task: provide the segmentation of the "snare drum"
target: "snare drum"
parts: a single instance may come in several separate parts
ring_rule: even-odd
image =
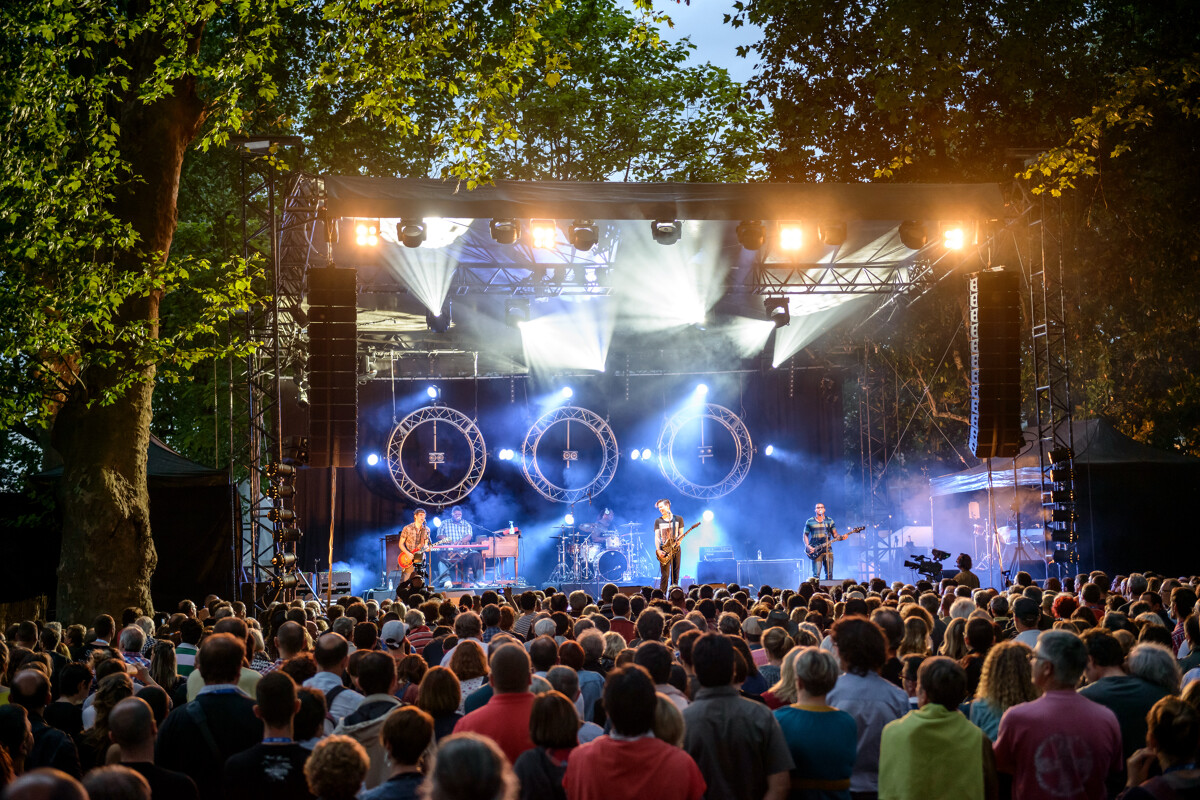
[[[617,533],[606,534],[604,538],[604,547],[611,550],[620,549],[622,545],[621,540],[621,536]]]

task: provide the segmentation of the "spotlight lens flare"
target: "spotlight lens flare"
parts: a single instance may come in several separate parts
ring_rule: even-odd
[[[438,389],[434,386],[427,387],[426,393],[429,398],[433,399],[437,398],[439,393]]]
[[[764,454],[768,456],[773,455],[774,449],[773,445],[768,444],[764,449]]]
[[[573,397],[573,389],[570,387],[563,387],[560,393],[563,399],[569,399]]]
[[[779,225],[779,245],[782,250],[787,251],[795,251],[801,249],[803,245],[803,231],[800,224],[796,222],[781,222]]]
[[[706,396],[708,392],[708,388],[706,384],[700,383],[702,384],[698,384],[695,390],[695,393],[700,396]]]
[[[442,522],[440,517],[433,517],[432,524],[434,528],[440,528]]]
[[[649,461],[653,458],[651,449],[647,448],[642,450],[641,456],[643,461]]]
[[[702,517],[705,522],[709,522],[713,520],[715,514],[710,510],[706,510],[703,512]]]
[[[380,459],[379,455],[375,453],[370,453],[367,457],[366,461],[369,466],[375,466],[379,463]]]
[[[575,521],[574,515],[569,513],[564,516],[564,524],[569,525],[574,525]]]
[[[631,453],[631,459],[635,461],[639,460],[640,456],[640,450],[634,449]]]
[[[960,226],[953,226],[945,229],[943,233],[943,238],[944,246],[949,250],[961,250],[965,247],[966,239],[965,229]]]

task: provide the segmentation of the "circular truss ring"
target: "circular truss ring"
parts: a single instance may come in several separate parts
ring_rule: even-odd
[[[701,499],[710,499],[726,495],[742,483],[749,471],[753,454],[753,447],[749,432],[743,421],[729,409],[715,404],[706,404],[702,406],[682,409],[667,420],[661,430],[657,446],[659,466],[663,476],[685,496]],[[675,438],[684,425],[692,421],[703,418],[712,419],[730,433],[735,445],[735,457],[733,465],[725,476],[717,483],[706,485],[696,483],[685,477],[676,464],[674,449]]]
[[[420,408],[403,418],[393,429],[389,437],[387,453],[389,471],[393,482],[402,494],[419,504],[443,507],[461,502],[480,483],[486,463],[486,448],[483,436],[475,422],[461,412],[444,406],[436,405]],[[423,487],[407,472],[402,457],[403,447],[409,436],[420,426],[427,423],[442,423],[448,425],[464,437],[470,449],[470,462],[464,475],[455,485],[443,490],[434,490]]]
[[[529,429],[522,445],[522,471],[529,484],[544,497],[552,502],[573,503],[596,496],[608,486],[614,476],[620,461],[616,438],[611,428],[605,420],[590,410],[574,406],[563,406],[542,415]],[[562,423],[577,422],[585,426],[597,439],[603,450],[602,463],[588,483],[576,488],[567,488],[556,485],[545,476],[538,461],[538,451],[542,437],[552,426]]]

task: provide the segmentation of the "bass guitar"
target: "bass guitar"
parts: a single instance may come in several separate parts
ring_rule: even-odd
[[[684,538],[693,530],[701,525],[702,521],[694,524],[685,531],[678,537],[661,545],[661,550],[656,549],[656,557],[661,566],[665,566],[671,563],[680,550],[680,544]]]
[[[861,531],[865,530],[865,526],[860,526],[850,530],[845,533],[828,540],[820,545],[807,547],[807,553],[810,559],[816,560],[822,556],[831,549],[834,543],[845,540],[850,536]]]

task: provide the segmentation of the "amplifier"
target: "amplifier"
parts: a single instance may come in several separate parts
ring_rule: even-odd
[[[351,594],[351,571],[335,571],[333,574],[332,597],[335,602]],[[328,571],[316,573],[305,573],[313,587],[322,600],[325,598],[326,588],[329,578]],[[297,589],[297,598],[303,600],[312,599],[306,588],[302,585]]]
[[[698,558],[700,562],[729,559],[734,558],[732,546],[703,546],[698,549]]]

